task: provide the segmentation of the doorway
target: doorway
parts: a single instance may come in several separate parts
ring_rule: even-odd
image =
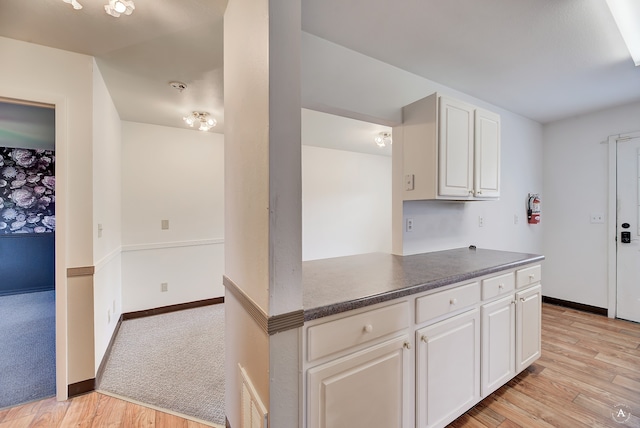
[[[609,302],[608,309],[609,317],[616,317],[640,323],[640,132],[631,133],[610,136],[608,140],[609,146],[609,188],[608,233],[610,237],[609,253]]]
[[[3,375],[0,381],[0,408],[56,395],[56,362],[55,237],[55,109],[54,105],[0,98],[0,279],[0,341],[3,345],[0,349],[0,365]]]
[[[640,323],[640,132],[616,137],[616,304],[616,317]]]

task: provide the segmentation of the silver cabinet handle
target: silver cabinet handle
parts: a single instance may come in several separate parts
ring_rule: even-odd
[[[363,327],[363,332],[367,333],[371,333],[373,330],[373,326],[370,324],[368,324]]]
[[[425,343],[429,342],[428,341],[428,338],[424,335],[421,336],[421,341]]]
[[[409,341],[405,341],[403,345],[405,349],[411,349],[411,343]]]

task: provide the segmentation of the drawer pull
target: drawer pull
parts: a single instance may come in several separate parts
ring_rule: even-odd
[[[425,343],[428,343],[428,338],[424,335],[421,336],[421,341]]]
[[[504,287],[504,284],[502,283],[501,282],[498,286],[498,287],[501,291]]]
[[[530,280],[534,280],[535,278],[535,274],[529,274],[529,278]]]
[[[456,305],[457,303],[457,299],[455,298],[451,298],[450,301],[450,305]]]
[[[405,341],[403,345],[405,347],[403,348],[410,349],[411,349],[411,343],[407,341]]]
[[[370,324],[364,325],[363,332],[367,333],[371,333],[373,330],[373,326]]]
[[[522,302],[525,302],[527,300],[524,298],[520,298],[521,303]]]

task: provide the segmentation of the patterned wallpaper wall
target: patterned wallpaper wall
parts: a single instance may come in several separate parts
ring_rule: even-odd
[[[55,231],[55,151],[49,150],[0,147],[0,235],[34,233],[50,233]]]

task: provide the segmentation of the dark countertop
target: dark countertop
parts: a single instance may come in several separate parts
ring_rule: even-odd
[[[541,255],[481,249],[461,248],[407,256],[400,256],[381,253],[374,253],[302,262],[304,319],[307,321],[426,291],[489,274],[541,261],[545,258]]]

